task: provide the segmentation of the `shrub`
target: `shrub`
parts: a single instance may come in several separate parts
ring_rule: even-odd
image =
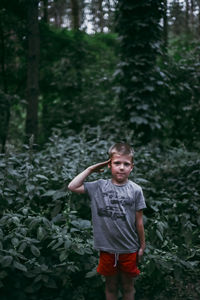
[[[6,300],[15,298],[21,300],[29,298],[33,300],[37,298],[46,300],[77,299],[103,299],[103,281],[96,273],[95,268],[97,264],[98,256],[93,247],[89,200],[85,195],[72,194],[67,190],[66,185],[75,175],[89,165],[107,158],[107,151],[117,136],[113,134],[110,139],[97,128],[84,128],[81,134],[75,135],[70,131],[68,137],[63,138],[56,131],[49,142],[42,151],[32,151],[32,145],[27,146],[24,153],[9,153],[0,156],[0,195],[1,199],[0,232],[0,287],[1,299]],[[130,179],[132,179],[142,186],[148,207],[144,212],[144,216],[147,244],[146,252],[141,266],[141,276],[136,280],[137,300],[146,297],[153,299],[166,299],[170,294],[171,299],[181,299],[184,293],[188,299],[198,299],[198,283],[199,261],[200,255],[198,242],[200,221],[198,200],[200,191],[199,180],[199,158],[197,152],[190,152],[183,148],[167,149],[163,150],[160,146],[152,144],[143,147],[135,142],[135,167]],[[131,143],[133,133],[129,132],[127,141]],[[102,175],[90,175],[89,181],[95,179]],[[104,177],[109,177],[108,170],[104,170]],[[188,293],[184,286],[193,287]]]

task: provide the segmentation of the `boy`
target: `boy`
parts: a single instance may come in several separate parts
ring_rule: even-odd
[[[133,278],[137,276],[140,272],[137,266],[137,261],[142,257],[145,247],[145,238],[143,222],[143,209],[146,207],[141,187],[128,179],[129,175],[133,168],[133,149],[127,143],[118,143],[109,148],[109,153],[110,159],[106,161],[90,166],[74,178],[69,184],[68,189],[77,193],[88,193],[91,200],[91,204],[94,239],[94,248],[100,251],[100,258],[97,270],[101,275],[105,276],[106,282],[106,287],[105,291],[107,300],[117,300],[118,288],[119,281],[121,281],[123,292],[123,300],[134,300],[134,293]],[[105,166],[110,167],[112,178],[107,180],[102,179],[91,182],[85,182],[85,180],[92,172],[102,172]]]

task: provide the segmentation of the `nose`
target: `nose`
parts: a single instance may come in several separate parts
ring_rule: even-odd
[[[120,169],[124,169],[124,164],[120,164]]]

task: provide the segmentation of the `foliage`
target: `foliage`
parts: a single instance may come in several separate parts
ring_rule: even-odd
[[[138,160],[136,181],[143,183],[143,188],[146,195],[148,208],[145,213],[146,221],[145,227],[146,227],[147,246],[145,260],[143,268],[144,272],[141,278],[143,288],[151,297],[155,296],[155,299],[166,299],[167,296],[173,299],[182,299],[183,295],[187,299],[197,299],[199,291],[198,286],[197,272],[199,271],[199,260],[200,256],[198,238],[199,240],[199,231],[200,213],[199,200],[200,188],[198,179],[199,175],[199,166],[200,162],[198,153],[190,152],[183,148],[174,148],[163,151],[156,147],[153,149],[140,149]],[[193,294],[191,294],[191,289],[187,292],[186,286],[191,286],[195,281]],[[151,287],[145,287],[146,281],[151,279]],[[184,291],[181,293],[179,289],[183,289],[185,285]],[[159,293],[155,295],[155,290]],[[138,181],[137,176],[140,176]]]
[[[103,299],[103,283],[100,277],[96,275],[97,254],[93,249],[89,199],[83,195],[71,194],[66,188],[66,184],[79,172],[92,163],[104,160],[107,156],[107,150],[116,138],[115,132],[110,139],[98,128],[85,128],[81,133],[76,134],[72,131],[68,131],[68,137],[62,138],[57,130],[43,150],[36,152],[32,151],[33,141],[20,153],[11,152],[0,156],[0,195],[1,199],[0,236],[0,263],[1,267],[0,278],[0,288],[1,298],[6,300],[14,298],[21,300],[29,298],[33,300],[39,297],[45,300],[58,299]],[[170,295],[171,299],[182,299],[180,288],[184,287],[183,283],[189,286],[193,285],[192,298],[185,292],[189,299],[198,299],[198,279],[200,254],[198,245],[200,218],[200,210],[198,201],[200,192],[199,179],[199,158],[197,152],[190,152],[183,148],[176,148],[161,150],[159,146],[152,144],[142,148],[135,139],[135,168],[131,178],[143,187],[144,192],[148,207],[144,215],[147,243],[146,253],[140,267],[142,272],[140,277],[136,281],[137,298],[164,299]],[[133,141],[133,132],[127,131],[128,142]],[[89,180],[97,178],[103,175],[92,175]],[[109,177],[109,173],[106,169],[103,177]]]
[[[156,93],[157,80],[156,77],[157,69],[155,68],[156,58],[159,53],[160,55],[161,37],[161,28],[159,23],[162,16],[162,1],[133,1],[118,1],[117,20],[117,30],[120,42],[120,62],[116,71],[115,74],[119,79],[119,84],[116,89],[119,99],[122,114],[125,120],[128,120],[129,124],[135,131],[141,135],[144,141],[148,141],[154,132],[161,127],[158,111],[158,101]]]
[[[53,128],[60,128],[64,135],[69,127],[79,133],[84,125],[93,126],[104,123],[105,117],[113,128],[112,122],[125,120],[127,127],[132,128],[143,143],[156,138],[162,139],[163,144],[174,146],[183,143],[188,146],[198,147],[199,125],[198,119],[199,111],[199,47],[196,35],[192,34],[177,36],[169,32],[168,55],[160,53],[161,39],[161,27],[158,21],[162,15],[162,1],[142,1],[138,4],[133,2],[129,4],[119,0],[117,10],[118,34],[112,34],[99,33],[93,35],[82,32],[75,32],[51,26],[42,20],[40,22],[40,39],[41,43],[40,74],[39,118],[39,142],[42,146],[48,139],[52,132]],[[24,138],[24,126],[26,115],[26,61],[27,38],[25,19],[25,9],[22,1],[14,1],[12,6],[5,1],[0,5],[1,36],[0,43],[5,55],[1,54],[2,66],[0,70],[1,82],[0,87],[3,92],[1,96],[2,117],[0,121],[3,125],[1,140],[5,139],[8,131],[8,142],[17,145],[22,145]],[[131,11],[136,13],[130,15],[130,23],[128,18],[123,19],[123,15]],[[5,125],[5,117],[9,108],[10,121]]]
[[[40,135],[42,141],[47,140],[51,133],[52,128],[59,127],[63,127],[63,122],[67,121],[65,126],[81,131],[82,124],[94,126],[99,120],[110,113],[114,106],[114,93],[112,90],[112,75],[117,59],[115,54],[117,43],[114,35],[110,34],[98,34],[90,36],[82,32],[72,32],[64,30],[57,30],[42,26],[41,29],[41,78],[40,82],[41,96],[41,118]]]
[[[170,140],[171,144],[176,145],[180,143],[183,143],[192,150],[195,147],[199,148],[198,144],[200,129],[198,118],[200,112],[199,109],[199,99],[200,95],[199,84],[200,63],[199,58],[199,43],[192,38],[184,35],[178,38],[175,38],[170,41],[169,54],[167,60],[159,64],[159,66],[161,77],[159,81],[160,85],[159,89],[157,89],[160,99],[159,107],[161,112],[160,116],[162,121],[163,127],[162,135],[163,135],[165,142]]]
[[[91,272],[97,263],[96,253],[93,252],[91,236],[91,222],[79,218],[76,211],[71,206],[71,197],[66,189],[65,184],[76,167],[71,159],[81,157],[74,150],[74,145],[80,145],[80,137],[71,137],[67,141],[61,140],[55,135],[50,144],[46,145],[47,150],[35,154],[28,146],[25,153],[1,156],[1,208],[0,231],[1,292],[3,299],[10,299],[14,296],[18,299],[36,299],[38,295],[44,299],[63,299],[77,299],[75,285],[83,297],[89,280],[84,279],[87,272]],[[97,281],[94,288],[102,283]],[[79,284],[79,278],[82,282],[82,288]]]
[[[131,178],[143,187],[148,207],[144,215],[147,241],[146,253],[140,267],[142,272],[140,277],[136,280],[136,299],[199,299],[199,240],[200,210],[198,201],[200,192],[199,179],[199,101],[200,97],[199,82],[199,36],[197,15],[191,7],[188,28],[184,28],[187,16],[184,6],[175,7],[170,10],[168,53],[160,53],[161,33],[160,21],[163,1],[118,1],[117,14],[117,34],[106,34],[100,33],[92,35],[54,27],[41,20],[40,25],[41,52],[40,69],[39,126],[40,124],[39,140],[42,147],[41,151],[33,151],[34,141],[30,139],[30,145],[17,152],[23,142],[25,113],[26,63],[27,36],[25,18],[25,1],[19,0],[10,2],[2,1],[0,5],[0,45],[2,50],[0,54],[1,63],[0,74],[1,141],[5,140],[8,131],[9,141],[7,154],[0,156],[0,295],[2,300],[42,299],[47,300],[76,299],[103,299],[103,283],[100,277],[96,276],[97,253],[93,250],[90,205],[88,197],[69,193],[65,185],[80,171],[90,164],[107,158],[107,151],[113,142],[124,140],[132,144],[136,148],[135,167]],[[192,1],[187,1],[197,7],[199,3]],[[90,180],[96,179],[99,175],[91,175]],[[104,176],[109,177],[109,172],[105,169]],[[39,16],[43,17],[42,3]],[[10,116],[10,126],[8,130],[8,120]],[[111,1],[104,1],[105,6]]]

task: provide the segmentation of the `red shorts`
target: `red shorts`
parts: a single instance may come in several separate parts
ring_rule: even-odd
[[[128,274],[133,277],[135,277],[139,275],[140,271],[137,267],[137,252],[133,253],[123,254],[114,254],[106,252],[101,251],[100,254],[99,264],[97,268],[97,272],[105,276],[111,276],[116,274],[119,272],[123,272]]]

